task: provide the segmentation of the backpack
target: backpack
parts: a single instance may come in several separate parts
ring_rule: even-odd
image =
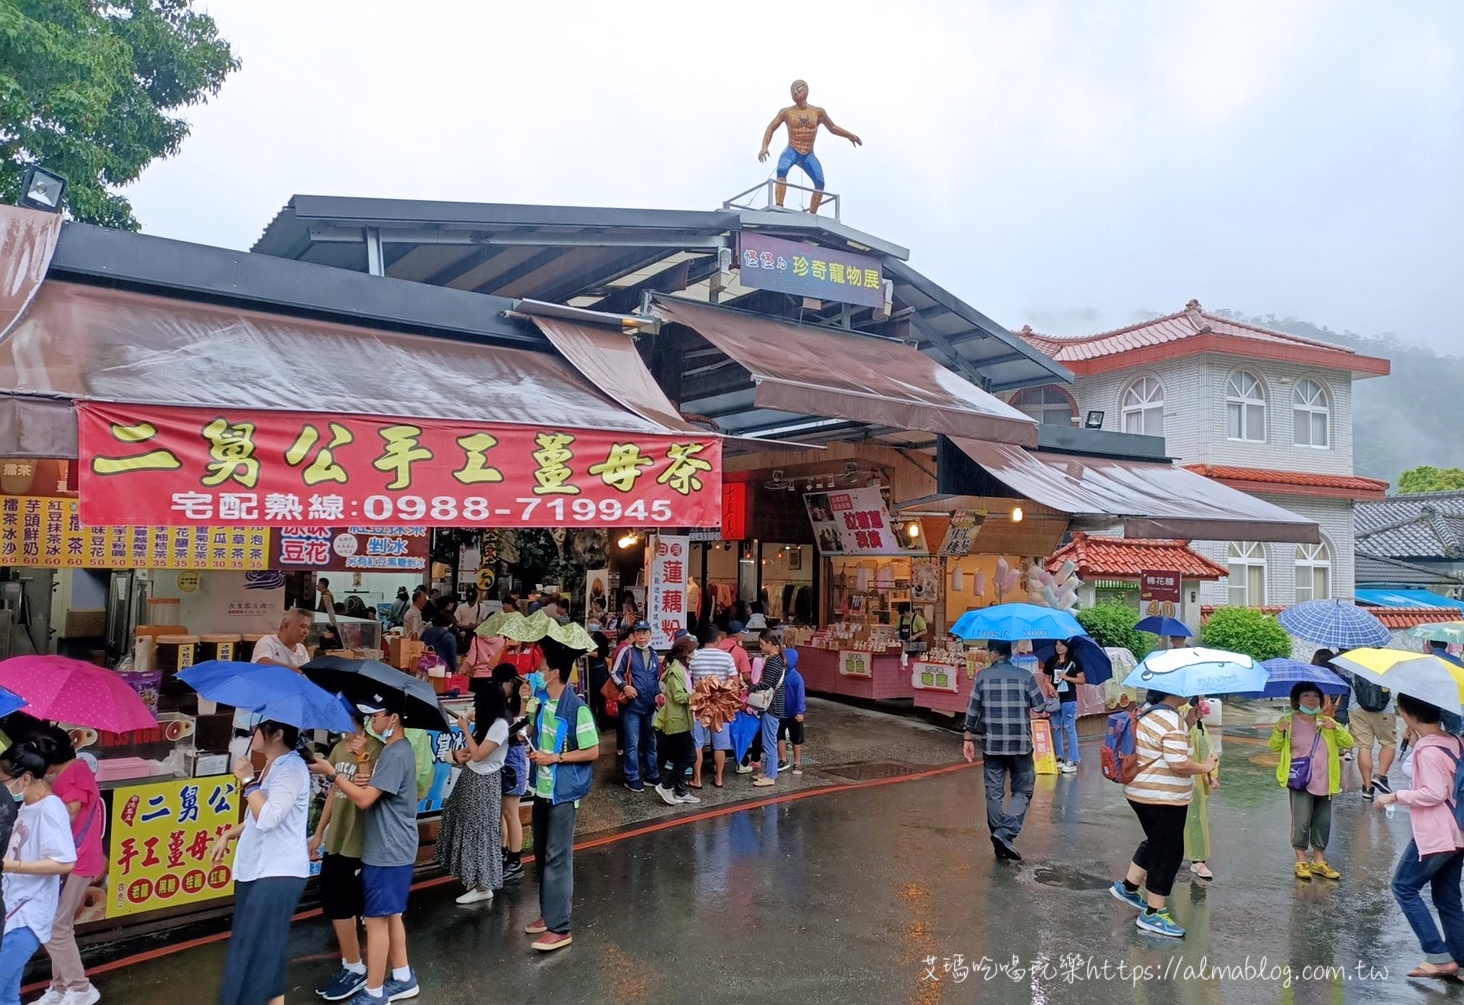
[[[1454,762],[1454,771],[1452,799],[1444,800],[1452,812],[1457,826],[1464,832],[1464,773],[1459,770],[1460,757],[1447,748],[1439,748]],[[1415,764],[1417,756],[1415,752]]]
[[[1380,712],[1387,706],[1390,696],[1390,692],[1379,685],[1358,675],[1354,675],[1352,680],[1354,694],[1360,708],[1370,712]]]
[[[1141,770],[1136,749],[1137,743],[1137,726],[1140,719],[1154,710],[1152,705],[1140,712],[1134,707],[1109,715],[1105,738],[1100,753],[1102,775],[1111,781],[1123,784],[1131,783]]]

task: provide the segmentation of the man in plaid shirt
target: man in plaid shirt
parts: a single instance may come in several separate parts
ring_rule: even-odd
[[[976,675],[964,724],[963,753],[969,764],[975,762],[975,743],[979,736],[983,749],[987,817],[995,856],[1019,862],[1023,858],[1013,844],[1022,827],[1035,783],[1031,733],[1031,713],[1038,711],[1057,711],[1059,700],[1044,676],[1031,673],[1011,663],[1011,642],[993,640],[987,643],[992,663]],[[1011,793],[1010,808],[1003,806],[1009,777]]]

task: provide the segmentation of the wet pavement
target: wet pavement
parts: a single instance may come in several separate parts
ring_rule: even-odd
[[[649,797],[622,792],[642,821],[606,791],[597,834],[582,830],[589,846],[577,853],[574,945],[548,958],[531,951],[520,927],[538,914],[533,872],[490,904],[457,908],[451,881],[416,891],[406,924],[425,1002],[871,1002],[939,1002],[1402,1003],[1464,1000],[1464,988],[1403,978],[1422,957],[1387,888],[1391,868],[1409,835],[1405,810],[1390,821],[1353,791],[1338,797],[1329,860],[1345,873],[1340,883],[1292,879],[1288,813],[1261,730],[1237,723],[1226,735],[1221,788],[1210,802],[1216,881],[1203,885],[1182,872],[1172,905],[1190,935],[1180,943],[1138,933],[1131,912],[1105,892],[1141,835],[1118,787],[1100,777],[1092,743],[1077,777],[1040,777],[1016,865],[993,861],[985,828],[980,770],[928,771],[951,756],[953,736],[912,722],[848,720],[865,756],[829,741],[819,766],[762,802],[681,809],[650,821]],[[227,943],[219,940],[98,976],[104,1002],[122,1005],[214,1001]],[[327,925],[314,918],[297,923],[291,945],[290,1002],[318,1001],[309,990],[336,966]],[[914,780],[863,782],[824,771],[857,763],[925,766]],[[1307,967],[1334,968],[1318,977]]]

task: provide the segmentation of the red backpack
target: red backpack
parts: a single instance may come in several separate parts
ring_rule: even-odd
[[[1111,781],[1123,784],[1131,783],[1146,765],[1140,765],[1137,753],[1137,728],[1139,720],[1153,710],[1151,706],[1141,712],[1131,705],[1127,710],[1109,715],[1104,743],[1100,753],[1102,775]]]

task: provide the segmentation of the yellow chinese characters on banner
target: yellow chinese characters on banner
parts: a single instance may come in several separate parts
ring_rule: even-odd
[[[211,866],[209,853],[216,836],[239,820],[237,783],[230,775],[212,778],[182,779],[117,790],[111,814],[107,916],[112,918],[196,903],[230,895],[233,891],[233,874],[230,865]]]
[[[127,568],[254,571],[268,569],[270,560],[269,530],[259,527],[89,527],[81,525],[77,498],[0,495],[0,566],[71,568]]]
[[[1037,774],[1058,774],[1058,768],[1054,748],[1050,722],[1046,719],[1033,718],[1031,722],[1034,767]]]

